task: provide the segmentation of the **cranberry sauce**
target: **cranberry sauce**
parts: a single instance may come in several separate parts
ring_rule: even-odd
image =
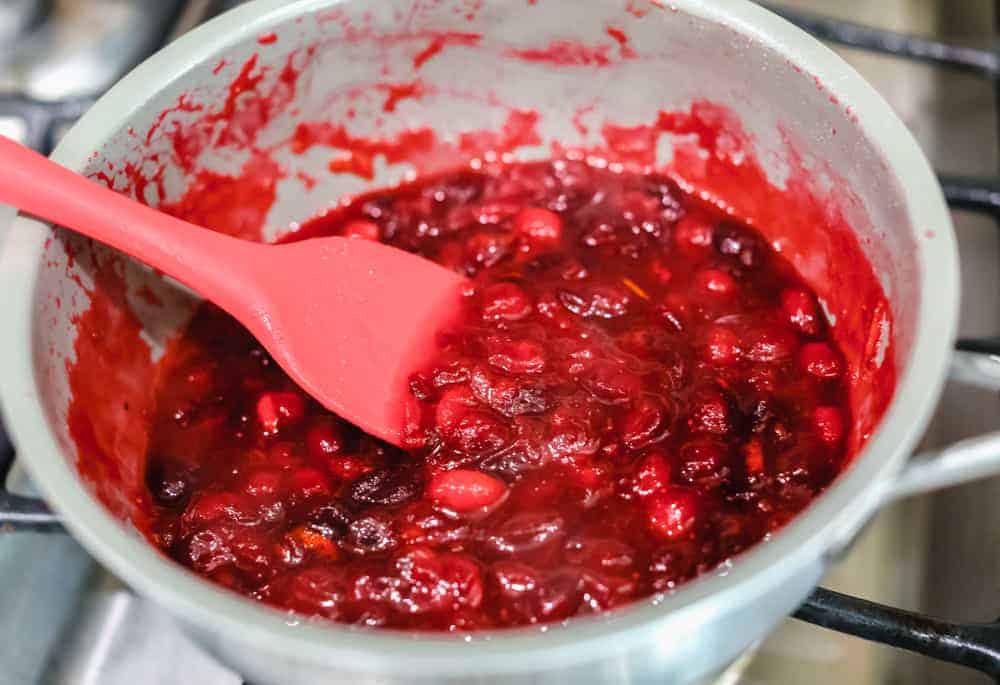
[[[365,196],[306,225],[295,238],[335,234],[382,240],[470,275],[473,283],[462,320],[441,335],[441,354],[412,379],[407,452],[378,442],[324,410],[293,385],[243,329],[212,306],[205,305],[162,363],[146,476],[154,504],[152,538],[169,556],[226,587],[279,607],[349,623],[412,629],[465,630],[554,621],[616,607],[708,572],[787,522],[835,477],[845,460],[845,434],[850,424],[843,361],[813,293],[757,233],[692,200],[664,177],[617,173],[572,161],[484,166]]]

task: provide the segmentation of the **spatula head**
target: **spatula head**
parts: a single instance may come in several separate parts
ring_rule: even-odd
[[[399,446],[402,442],[405,408],[409,397],[409,377],[429,362],[436,348],[437,333],[458,315],[467,279],[418,256],[378,243],[360,239],[332,237],[264,247],[254,252],[254,283],[246,285],[252,294],[246,315],[239,317],[289,375],[321,404],[367,432]]]

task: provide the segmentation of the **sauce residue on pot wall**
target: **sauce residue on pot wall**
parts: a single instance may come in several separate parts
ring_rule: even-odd
[[[372,180],[377,159],[410,164],[418,174],[459,166],[490,152],[499,155],[542,142],[539,112],[508,107],[504,124],[495,130],[476,130],[446,140],[430,128],[409,129],[381,137],[359,137],[338,121],[301,121],[288,140],[263,145],[257,134],[293,104],[300,74],[309,68],[317,49],[293,51],[278,68],[262,64],[256,55],[247,60],[230,83],[227,96],[215,108],[183,96],[134,141],[140,149],[144,140],[169,139],[168,153],[149,153],[141,163],[120,164],[99,177],[114,188],[160,206],[166,212],[240,238],[259,240],[280,181],[290,175],[276,160],[278,151],[298,156],[318,145],[334,150],[329,169]],[[577,149],[552,144],[553,155],[582,156],[649,169],[655,166],[658,139],[667,134],[674,140],[674,160],[665,168],[694,198],[719,206],[762,232],[793,263],[822,298],[835,321],[836,338],[852,369],[850,383],[855,424],[848,450],[854,454],[871,433],[888,404],[895,384],[890,309],[878,280],[839,208],[848,196],[848,183],[831,175],[833,192],[821,192],[790,141],[786,146],[791,169],[784,190],[770,184],[737,117],[721,105],[697,101],[684,111],[664,112],[646,125],[623,127],[606,121],[601,128],[603,144]],[[76,363],[71,366],[70,428],[79,450],[79,470],[116,514],[130,511],[122,502],[142,502],[142,449],[153,368],[146,345],[139,338],[140,324],[120,295],[126,284],[114,278],[116,259],[97,263],[90,307],[77,321]],[[423,33],[414,45],[413,65],[417,70],[448,46],[480,44],[477,34]],[[198,167],[202,152],[219,147],[243,150],[246,161],[235,176]],[[164,170],[169,164],[188,174],[188,187],[181,196],[165,202]],[[579,45],[567,54],[588,56],[585,63],[598,68],[605,52]],[[608,31],[623,58],[630,58],[632,49],[623,30]],[[311,175],[295,172],[305,185],[317,183]],[[410,82],[415,93],[426,87],[418,78]],[[824,230],[798,230],[803,225],[820,226]],[[395,109],[391,91],[385,109]],[[575,56],[571,68],[581,68]]]

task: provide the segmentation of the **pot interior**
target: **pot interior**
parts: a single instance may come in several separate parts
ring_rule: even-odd
[[[197,64],[109,126],[82,172],[140,200],[202,225],[253,240],[275,240],[347,195],[497,156],[525,159],[570,156],[605,164],[662,170],[754,225],[790,260],[820,296],[851,368],[852,452],[856,452],[874,429],[892,394],[896,368],[903,368],[910,354],[921,290],[917,242],[925,230],[912,224],[901,189],[878,147],[838,94],[784,56],[716,21],[643,0],[622,3],[551,0],[525,3],[393,2],[346,2],[247,34],[227,50]],[[118,518],[143,528],[144,457],[159,356],[192,314],[197,298],[139,264],[60,230],[48,241],[35,293],[35,369],[51,427],[101,502]]]

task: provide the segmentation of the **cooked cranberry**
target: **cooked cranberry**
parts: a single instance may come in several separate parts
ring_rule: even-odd
[[[625,416],[622,422],[622,437],[625,444],[629,449],[635,450],[644,448],[662,439],[667,433],[666,427],[667,411],[662,401],[652,397],[644,397],[637,400],[634,405]]]
[[[845,425],[841,410],[836,407],[828,406],[820,406],[813,409],[812,422],[815,432],[824,443],[830,446],[835,446],[839,444],[845,434]]]
[[[252,473],[247,477],[244,491],[252,497],[259,498],[264,498],[273,497],[281,493],[284,477],[281,471],[275,469],[263,468]]]
[[[558,294],[561,303],[569,311],[583,318],[596,318],[610,319],[624,316],[627,312],[631,299],[625,291],[617,287],[607,286],[596,286],[576,291],[560,290]]]
[[[695,282],[698,288],[703,291],[715,295],[730,295],[737,287],[735,279],[729,274],[724,271],[717,269],[707,269],[697,273],[695,277]]]
[[[241,517],[249,508],[242,498],[234,493],[228,492],[201,492],[192,500],[184,514],[185,520],[198,524],[205,524],[221,519],[230,519],[235,520]]]
[[[706,248],[711,246],[713,241],[713,225],[706,217],[695,214],[688,214],[677,223],[674,229],[674,240],[679,246],[689,248]]]
[[[481,472],[467,469],[458,469],[437,474],[428,484],[427,496],[446,509],[459,513],[467,513],[486,510],[496,504],[506,493],[507,489],[503,481]]]
[[[498,590],[502,596],[516,599],[534,592],[538,587],[539,583],[535,570],[524,564],[508,561],[499,561],[492,566],[492,575]]]
[[[513,283],[507,282],[499,282],[489,286],[482,292],[482,314],[485,319],[492,320],[506,320],[510,321],[522,319],[532,311],[532,301],[522,288]]]
[[[288,478],[288,486],[292,495],[298,498],[305,499],[316,497],[325,497],[331,495],[331,486],[328,476],[320,470],[310,467],[302,467],[292,472]]]
[[[651,452],[640,463],[632,479],[634,493],[643,497],[665,490],[671,483],[671,466],[663,452]]]
[[[820,316],[815,299],[811,293],[801,288],[788,288],[783,290],[780,297],[782,309],[790,323],[803,333],[807,335],[816,335],[820,329]]]
[[[806,372],[818,378],[825,379],[834,379],[841,375],[842,365],[840,356],[829,344],[822,342],[804,344],[801,349],[799,357],[801,365]]]
[[[360,476],[371,472],[374,468],[358,457],[350,456],[338,456],[330,459],[327,465],[330,472],[333,476],[342,480],[349,481],[356,479]]]
[[[793,356],[798,348],[798,337],[785,327],[760,325],[755,327],[750,330],[743,345],[743,353],[746,358],[756,362],[772,362],[783,361]]]
[[[266,434],[273,435],[283,428],[293,425],[301,421],[305,413],[305,402],[302,396],[295,392],[266,392],[257,399],[256,410],[258,421]]]
[[[310,427],[306,437],[306,444],[311,456],[317,459],[327,459],[341,452],[345,447],[345,439],[343,431],[333,417],[321,417]]]
[[[481,411],[477,411],[464,415],[455,426],[445,434],[445,442],[457,451],[465,454],[484,455],[495,453],[509,443],[509,429],[506,424],[491,414]]]
[[[730,473],[727,455],[727,449],[722,443],[707,439],[698,439],[683,446],[680,453],[681,461],[680,475],[685,482],[709,485],[716,485],[725,481]]]
[[[337,567],[321,566],[314,566],[275,581],[260,592],[261,596],[266,599],[277,598],[290,609],[308,615],[317,614],[336,621],[342,617],[346,604],[351,595],[352,586],[346,573]]]
[[[762,445],[760,439],[755,437],[748,441],[744,447],[745,469],[748,475],[753,475],[761,473],[765,467],[765,459]]]
[[[563,227],[562,221],[558,215],[548,210],[539,208],[526,208],[517,214],[514,220],[514,230],[519,234],[525,237],[532,245],[545,246],[557,245],[561,239]]]
[[[564,535],[564,519],[554,512],[544,511],[518,513],[484,534],[484,541],[487,547],[495,552],[510,555],[533,551],[556,541]]]
[[[486,343],[489,364],[494,367],[511,374],[535,374],[543,372],[546,366],[545,349],[541,343],[533,340],[514,340],[499,338],[492,338]]]
[[[724,397],[720,393],[713,391],[707,391],[700,394],[692,407],[688,424],[691,431],[718,434],[727,434],[733,429],[730,408]]]
[[[342,234],[345,237],[376,241],[379,240],[380,232],[378,225],[370,221],[360,220],[355,220],[348,223],[344,226]]]
[[[739,360],[741,349],[741,342],[739,336],[730,328],[720,325],[713,325],[706,334],[703,346],[705,360],[711,363],[721,365],[730,365]]]
[[[652,497],[647,505],[649,526],[657,534],[668,539],[675,539],[688,534],[693,530],[701,513],[702,505],[701,500],[696,491],[687,488],[673,487],[665,492]]]
[[[615,404],[626,402],[639,393],[642,385],[641,379],[619,365],[611,363],[602,363],[594,366],[589,375],[583,379],[584,386],[596,397],[602,401]]]
[[[471,389],[466,384],[447,388],[442,394],[435,410],[435,422],[438,429],[444,433],[448,433],[457,427],[460,420],[470,412],[472,408],[476,406],[476,401]]]

